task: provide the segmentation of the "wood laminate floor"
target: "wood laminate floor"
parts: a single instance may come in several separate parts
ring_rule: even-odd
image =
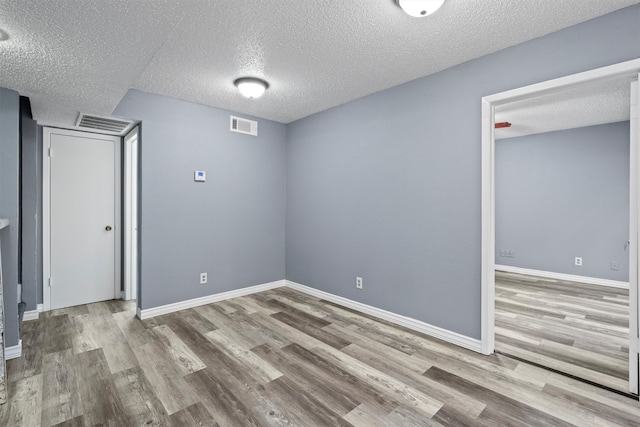
[[[22,325],[23,357],[8,362],[9,403],[0,407],[1,426],[321,426],[329,425],[382,426],[594,426],[639,425],[640,402],[500,355],[483,356],[283,287],[278,289],[140,321],[135,318],[133,304],[114,301],[53,311]]]
[[[555,280],[504,272],[496,272],[496,316],[495,320],[496,350],[624,392],[628,392],[629,310],[629,290],[580,283]]]

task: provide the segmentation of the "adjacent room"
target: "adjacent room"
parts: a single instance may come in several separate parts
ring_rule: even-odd
[[[496,285],[496,350],[621,392],[629,391],[629,272],[630,162],[629,129],[631,81],[625,77],[576,86],[551,95],[538,96],[501,106],[496,111]]]
[[[0,426],[258,426],[637,425],[640,418],[638,395],[639,136],[640,0],[583,1],[354,0],[350,2],[141,0],[4,0],[0,6]]]

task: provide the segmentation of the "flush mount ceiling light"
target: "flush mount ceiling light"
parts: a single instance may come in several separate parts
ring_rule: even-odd
[[[247,77],[235,79],[234,84],[238,89],[242,95],[248,98],[257,98],[261,97],[269,86],[267,82],[261,79],[257,78]]]
[[[441,7],[445,0],[396,0],[396,3],[409,15],[413,17],[424,17],[429,15],[437,11]]]

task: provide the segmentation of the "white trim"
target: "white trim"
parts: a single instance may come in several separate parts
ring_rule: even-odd
[[[50,157],[49,157],[51,142],[51,134],[54,129],[44,127],[42,141],[42,232],[43,256],[42,260],[43,264],[43,281],[42,285],[43,295],[43,310],[50,310],[50,287],[51,283],[50,276],[51,271],[50,264],[50,188]]]
[[[286,280],[286,286],[290,288],[358,311],[408,328],[476,352],[481,352],[481,341],[414,319],[368,305],[342,297],[309,287],[301,284]]]
[[[630,158],[630,204],[631,208],[630,223],[630,243],[629,247],[630,265],[630,270],[637,273],[630,276],[629,305],[630,314],[629,321],[630,340],[629,353],[629,371],[630,389],[632,393],[638,394],[640,378],[638,366],[639,355],[638,350],[638,316],[640,303],[638,293],[638,270],[639,266],[638,253],[638,242],[640,238],[639,227],[639,215],[638,210],[640,206],[638,195],[640,184],[640,177],[637,169],[640,164],[640,151],[638,147],[640,130],[639,126],[640,118],[640,91],[639,74],[636,80],[630,83]]]
[[[9,347],[5,347],[5,360],[9,360],[21,357],[22,353],[22,340],[20,339],[18,344],[14,346]]]
[[[535,96],[539,96],[552,93],[586,83],[626,76],[633,77],[640,71],[640,59],[635,59],[627,61],[558,78],[514,89],[483,97],[483,101],[495,106],[522,100]]]
[[[136,295],[137,259],[137,231],[138,227],[137,220],[137,171],[138,127],[136,126],[125,137],[123,141],[123,160],[124,164],[123,173],[124,180],[123,187],[123,211],[124,219],[123,224],[124,228],[123,255],[123,286],[124,290],[122,299],[127,300],[136,299]]]
[[[529,98],[557,92],[578,85],[602,80],[627,76],[633,79],[640,71],[640,59],[628,61],[543,82],[483,97],[481,101],[482,111],[482,151],[481,238],[481,336],[483,354],[492,354],[495,348],[495,327],[494,323],[495,303],[495,280],[493,272],[495,271],[495,208],[494,163],[495,159],[494,110],[496,106]],[[639,260],[635,259],[630,262],[629,282],[630,286],[630,295],[637,295],[637,283],[638,270],[632,267]],[[637,183],[632,177],[637,176],[638,161],[632,161],[631,166],[630,184],[632,192],[638,191]],[[633,205],[630,199],[630,219],[633,223],[631,230],[638,225],[638,207]],[[637,390],[637,372],[630,371],[630,390]],[[638,235],[631,235],[631,247],[637,244]],[[630,256],[638,257],[638,252],[631,250]],[[632,317],[638,314],[636,309],[636,313],[631,313]],[[635,143],[632,137],[631,144]],[[635,308],[630,306],[631,311]]]
[[[114,248],[115,252],[114,275],[114,299],[119,298],[122,287],[122,200],[122,139],[117,136],[114,144],[115,152],[115,175],[114,192],[115,196],[114,207],[114,229],[115,233]]]
[[[36,308],[36,310],[26,311],[23,314],[23,321],[27,321],[38,320],[39,316],[39,312]]]
[[[285,286],[285,281],[282,280],[244,288],[220,293],[170,304],[160,306],[147,309],[137,309],[137,316],[142,320],[148,319],[153,317],[208,304],[222,301],[247,295]]]
[[[482,104],[482,145],[481,149],[482,169],[481,197],[482,201],[481,212],[481,252],[481,332],[482,354],[489,355],[493,353],[495,348],[494,319],[495,315],[495,199],[495,172],[494,168],[495,148],[495,138],[494,133],[495,127],[495,107],[483,99]]]
[[[43,312],[43,304],[37,304],[36,310],[25,311],[23,315],[23,321],[27,321],[38,320],[39,318],[39,313]]]
[[[157,316],[208,304],[265,291],[285,286],[290,288],[358,311],[408,328],[476,352],[481,352],[481,341],[414,319],[335,295],[287,280],[281,280],[273,282],[207,296],[147,309],[137,308],[137,317],[143,320]]]
[[[115,191],[114,210],[115,218],[114,227],[115,231],[114,242],[115,247],[114,280],[114,299],[120,294],[121,282],[121,213],[120,209],[121,201],[121,138],[116,136],[48,127],[43,127],[42,166],[43,170],[42,205],[42,217],[43,259],[43,302],[44,312],[51,309],[51,296],[50,292],[51,278],[50,252],[51,248],[50,243],[50,170],[51,134],[57,134],[114,141],[115,146],[115,162],[114,167],[115,171]]]
[[[496,264],[494,269],[497,270],[512,273],[535,276],[552,279],[590,284],[623,289],[629,289],[629,282],[619,281],[583,276],[537,270]]]

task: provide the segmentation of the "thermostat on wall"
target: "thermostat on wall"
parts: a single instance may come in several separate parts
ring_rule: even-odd
[[[204,171],[195,171],[194,174],[194,180],[197,182],[205,182],[206,180],[206,172]]]

